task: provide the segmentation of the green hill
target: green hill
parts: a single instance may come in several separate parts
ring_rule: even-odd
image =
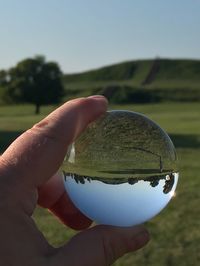
[[[98,69],[85,72],[82,73],[65,75],[65,81],[68,82],[75,82],[79,81],[83,82],[88,81],[92,82],[103,81],[119,81],[136,80],[140,82],[144,78],[145,78],[148,73],[148,72],[152,65],[152,61],[150,60],[144,60],[142,61],[134,61],[122,63],[117,64],[100,68]]]
[[[118,102],[129,101],[137,101],[141,102],[150,101],[200,101],[200,60],[188,60],[166,59],[160,59],[158,58],[154,60],[141,60],[126,62],[104,67],[98,69],[75,74],[65,74],[63,80],[67,91],[73,92],[78,95],[85,95],[93,93],[102,93],[112,99],[118,99]]]

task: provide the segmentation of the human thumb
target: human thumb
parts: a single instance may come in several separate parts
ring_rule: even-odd
[[[142,226],[130,227],[127,228],[99,225],[92,228],[86,230],[78,234],[72,238],[68,244],[59,249],[57,253],[53,258],[54,262],[52,265],[67,266],[107,266],[112,264],[116,260],[125,254],[139,249],[145,245],[149,240],[149,235],[146,229]]]

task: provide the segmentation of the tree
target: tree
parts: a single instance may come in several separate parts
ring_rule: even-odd
[[[0,104],[5,103],[3,102],[7,101],[6,96],[6,89],[8,82],[8,80],[9,76],[7,71],[5,70],[0,70]]]
[[[0,87],[5,87],[8,81],[8,75],[7,71],[3,70],[0,70]]]
[[[24,60],[20,62],[13,68],[9,69],[9,80],[7,84],[7,92],[9,96],[13,101],[18,102],[22,102],[33,103],[35,106],[35,113],[39,115],[41,105],[43,105],[55,103],[59,103],[61,99],[64,94],[64,90],[61,79],[62,77],[62,73],[57,63],[53,62],[46,62],[44,56],[38,56],[34,58],[29,58]]]

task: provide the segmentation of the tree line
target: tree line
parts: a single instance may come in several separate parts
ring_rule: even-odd
[[[1,97],[3,102],[8,103],[30,103],[35,105],[35,112],[36,114],[40,113],[40,108],[42,105],[59,103],[64,95],[64,87],[62,81],[62,72],[59,66],[56,62],[47,62],[44,56],[37,56],[33,58],[28,58],[23,60],[18,63],[13,67],[7,70],[0,70],[0,81]]]

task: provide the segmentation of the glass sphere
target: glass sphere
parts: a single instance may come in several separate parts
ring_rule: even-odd
[[[142,223],[150,219],[161,211],[167,204],[174,195],[178,179],[177,158],[174,146],[168,135],[154,122],[145,116],[134,112],[117,110],[108,112],[99,119],[91,123],[75,142],[71,146],[63,163],[62,168],[64,175],[64,182],[66,190],[72,201],[78,209],[88,217],[97,223],[118,226],[130,226]]]

